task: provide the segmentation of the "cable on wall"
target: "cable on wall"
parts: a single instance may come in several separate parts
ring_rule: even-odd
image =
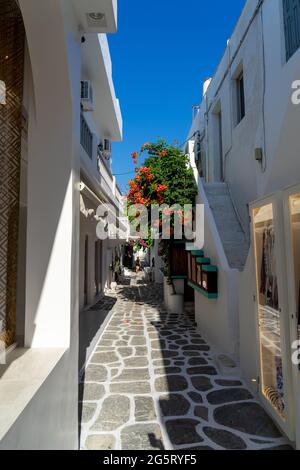
[[[261,20],[261,27],[262,43],[263,75],[263,90],[262,109],[262,113],[263,135],[263,153],[262,172],[265,173],[267,169],[267,162],[266,141],[266,135],[265,114],[265,108],[266,86],[266,66],[265,55],[264,34],[264,25],[263,10],[262,7],[260,12]],[[261,5],[263,2],[263,0],[261,0]]]

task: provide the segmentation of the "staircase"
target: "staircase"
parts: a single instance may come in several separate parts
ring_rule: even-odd
[[[243,270],[248,255],[249,247],[249,243],[241,226],[231,199],[227,184],[225,183],[210,183],[204,185],[204,188],[208,202],[214,217],[215,221],[223,246],[228,262],[229,266],[233,269]]]

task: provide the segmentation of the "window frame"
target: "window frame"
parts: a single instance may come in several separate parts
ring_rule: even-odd
[[[236,90],[236,125],[237,125],[245,118],[246,114],[245,88],[244,71],[243,68],[239,73],[239,75],[235,78]]]

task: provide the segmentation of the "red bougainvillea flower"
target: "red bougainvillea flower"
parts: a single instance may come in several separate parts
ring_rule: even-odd
[[[133,160],[133,162],[135,165],[138,164],[138,160]]]
[[[157,195],[157,200],[158,204],[162,205],[162,203],[163,205],[165,200],[163,196],[159,191]]]
[[[148,176],[147,174],[147,181],[151,182],[150,181],[154,178],[154,175],[153,174],[149,174]]]
[[[167,154],[168,153],[164,150],[163,150],[159,153],[160,157],[165,157]]]
[[[165,185],[159,185],[157,188],[157,192],[163,192],[167,190],[169,188]]]
[[[135,173],[139,173],[140,169],[138,168],[136,168],[135,171]]]
[[[151,143],[150,142],[146,142],[142,147],[144,149],[151,146]]]
[[[146,174],[150,173],[152,169],[147,167],[145,167],[140,170],[142,174]]]
[[[138,153],[137,152],[133,152],[131,155],[134,160],[136,160],[138,157]]]
[[[167,216],[171,216],[175,213],[174,212],[167,208],[163,210],[163,215]]]
[[[185,213],[185,219],[188,221],[192,220],[193,216],[192,214],[188,212],[189,213]]]

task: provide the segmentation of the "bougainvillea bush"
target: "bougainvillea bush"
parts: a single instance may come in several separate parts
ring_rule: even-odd
[[[127,198],[129,207],[137,204],[146,206],[150,212],[152,206],[165,204],[171,207],[177,205],[183,207],[186,205],[195,205],[195,199],[197,194],[197,190],[192,168],[190,168],[188,156],[184,154],[180,148],[170,145],[162,139],[155,143],[147,143],[142,146],[139,152],[133,152],[132,157],[136,175],[134,179],[130,180],[128,184],[130,189]],[[170,233],[170,241],[162,240],[160,248],[163,257],[168,270],[169,249],[172,238],[172,234],[174,222],[174,213],[170,213],[171,222]],[[147,239],[138,241],[137,245],[142,248],[150,247],[153,243],[152,236],[152,228],[149,221],[149,231]],[[158,230],[161,225],[161,219],[156,221]],[[143,163],[139,164],[142,159]]]

